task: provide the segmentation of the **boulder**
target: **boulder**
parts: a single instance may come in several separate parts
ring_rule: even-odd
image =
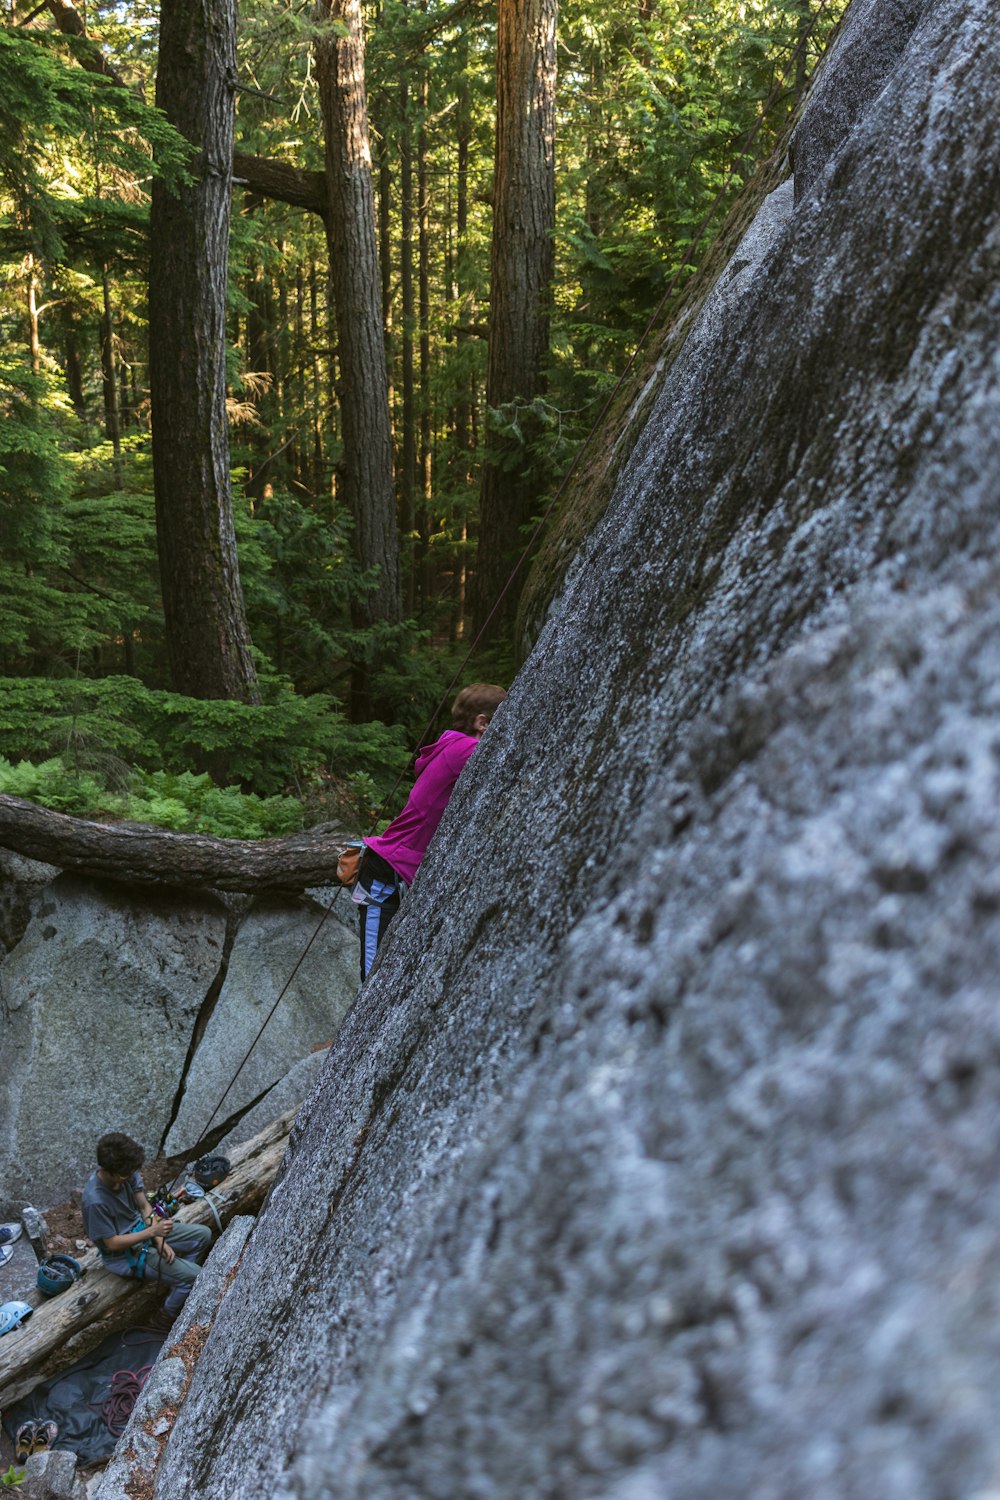
[[[269,1119],[287,1107],[284,1103],[272,1109],[264,1102],[269,1091],[313,1048],[331,1042],[357,990],[359,961],[355,909],[345,892],[329,907],[309,896],[296,903],[261,900],[242,919],[233,945],[224,982],[185,1077],[183,1094],[166,1142],[167,1154],[178,1154],[195,1147],[213,1122],[216,1128],[260,1100]],[[267,1027],[259,1042],[254,1045],[262,1027]]]
[[[226,1155],[234,1148],[250,1140],[276,1118],[300,1106],[318,1080],[329,1053],[329,1047],[321,1047],[292,1065],[289,1070],[262,1098],[256,1105],[240,1118],[238,1123],[218,1144],[215,1150]]]
[[[522,1500],[529,1495],[591,1500],[928,1500],[995,1495],[999,1471],[1000,1295],[1000,879],[1000,160],[996,103],[1000,42],[992,0],[936,0],[913,30],[896,26],[898,0],[871,0],[862,13],[896,41],[882,85],[845,104],[846,134],[795,208],[771,199],[766,224],[671,367],[652,415],[532,654],[468,768],[373,973],[345,1020],[200,1355],[152,1489],[156,1500],[264,1493],[276,1500]]]
[[[22,938],[43,891],[59,872],[56,867],[23,857],[5,849],[0,849],[0,949],[4,953],[10,952]]]
[[[180,900],[143,893],[140,897],[110,883],[102,887],[63,875],[48,885],[20,943],[0,966],[0,997],[7,1019],[3,1052],[7,1105],[0,1127],[0,1177],[8,1210],[28,1202],[50,1204],[80,1185],[93,1166],[94,1142],[104,1132],[116,1128],[134,1136],[154,1156],[168,1127],[201,1005],[222,963],[225,928],[224,908],[211,898]]]

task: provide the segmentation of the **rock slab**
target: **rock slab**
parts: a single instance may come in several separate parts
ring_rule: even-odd
[[[342,1027],[201,1356],[155,1483],[156,1500],[264,1494],[282,1500],[498,1500],[985,1500],[1000,1490],[1000,1007],[1000,109],[1000,31],[987,0],[941,0],[904,16],[900,0],[867,0],[859,14],[871,38],[893,42],[861,92],[834,53],[802,126],[822,147],[795,207],[780,195],[671,369],[647,429],[536,648],[470,765],[375,971]]]

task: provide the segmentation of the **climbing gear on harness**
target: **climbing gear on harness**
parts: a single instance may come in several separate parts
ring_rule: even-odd
[[[159,1218],[172,1218],[181,1205],[176,1198],[169,1192],[160,1192],[150,1200],[154,1214]]]
[[[124,1248],[124,1254],[129,1263],[130,1269],[129,1275],[139,1280],[143,1279],[146,1257],[150,1247],[150,1242],[146,1240],[138,1244]],[[144,1217],[139,1217],[127,1232],[131,1234],[138,1233],[149,1227]]]
[[[361,861],[365,850],[364,841],[348,845],[340,852],[337,862],[335,874],[337,882],[341,885],[347,887],[353,887],[358,879]]]
[[[37,1282],[39,1290],[47,1297],[52,1297],[66,1290],[83,1275],[82,1267],[78,1261],[66,1254],[54,1254],[43,1259],[38,1265]]]
[[[193,1168],[193,1175],[197,1184],[206,1190],[210,1189],[218,1185],[228,1174],[230,1170],[230,1161],[223,1155],[207,1155],[198,1159]]]
[[[0,1336],[7,1334],[29,1318],[33,1311],[31,1305],[24,1301],[16,1300],[0,1304]]]

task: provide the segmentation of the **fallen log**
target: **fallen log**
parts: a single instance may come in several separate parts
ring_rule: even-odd
[[[91,877],[129,883],[245,892],[296,891],[330,882],[340,850],[355,836],[327,825],[299,834],[254,841],[222,839],[207,835],[174,832],[136,823],[103,824],[59,813],[20,798],[0,793],[0,846],[20,855]]]
[[[119,1327],[138,1325],[161,1303],[163,1291],[153,1282],[132,1281],[104,1271],[96,1249],[79,1258],[84,1274],[72,1289],[48,1300],[35,1291],[25,1298],[35,1309],[29,1320],[0,1340],[0,1408],[6,1408],[40,1383],[67,1368]],[[207,1199],[199,1199],[182,1207],[175,1216],[179,1221],[207,1223],[217,1230],[216,1213],[223,1229],[234,1216],[257,1213],[274,1178],[288,1143],[289,1132],[297,1110],[282,1115],[255,1138],[230,1152],[231,1171]]]

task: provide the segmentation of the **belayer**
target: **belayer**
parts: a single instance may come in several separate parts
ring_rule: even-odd
[[[422,749],[416,759],[416,780],[404,808],[381,835],[367,838],[352,899],[360,905],[361,979],[366,979],[388,926],[398,910],[403,893],[413,881],[461,773],[507,692],[496,684],[475,683],[461,690],[451,707],[452,729],[445,731],[435,743]]]
[[[179,1222],[156,1216],[147,1196],[139,1170],[144,1162],[144,1149],[133,1139],[117,1131],[101,1136],[96,1149],[98,1166],[85,1183],[81,1208],[86,1233],[99,1250],[104,1268],[119,1276],[160,1281],[170,1289],[162,1310],[170,1320],[178,1313],[191,1288],[211,1243],[211,1230],[205,1225]]]

